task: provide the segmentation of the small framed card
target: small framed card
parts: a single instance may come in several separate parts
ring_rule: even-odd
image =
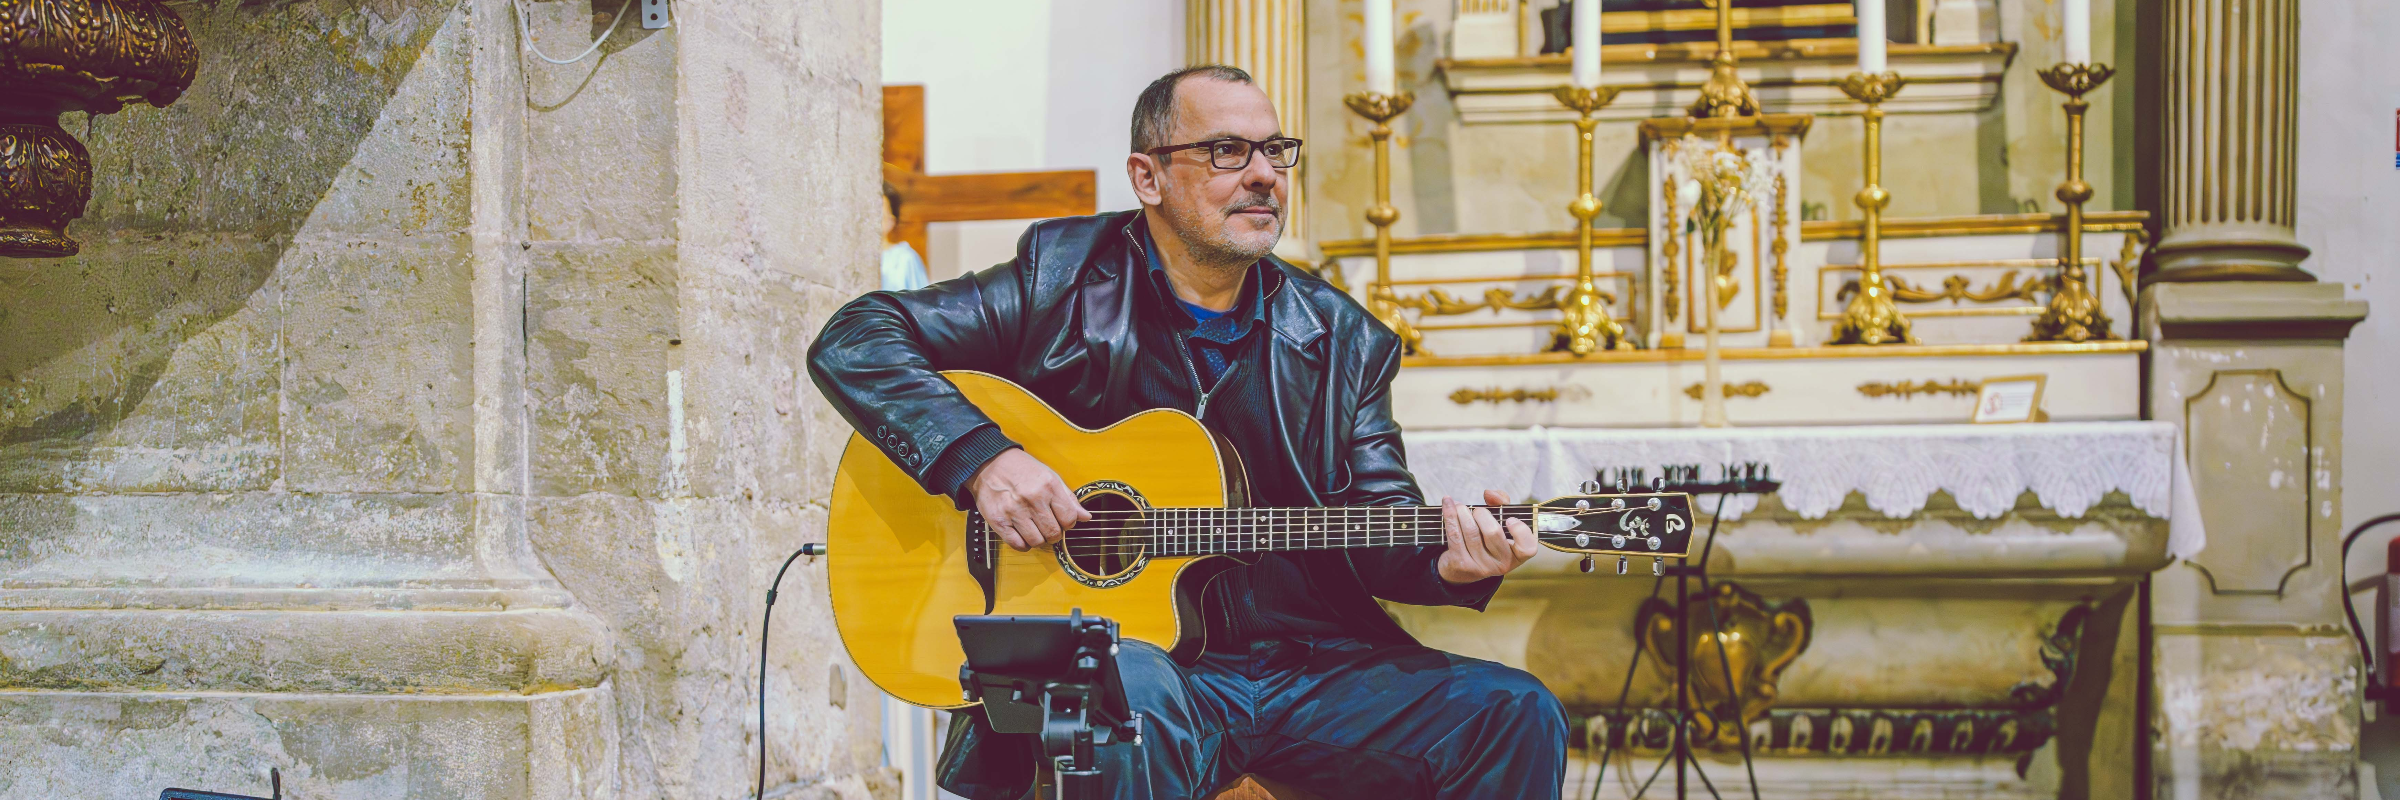
[[[2047,417],[2040,407],[2047,375],[2026,375],[1989,378],[1982,380],[1972,423],[2013,423],[2046,421]]]

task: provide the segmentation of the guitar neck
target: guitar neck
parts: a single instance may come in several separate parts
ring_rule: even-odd
[[[1161,556],[1187,556],[1215,554],[1438,545],[1444,543],[1441,506],[1378,506],[1338,508],[1152,508],[1143,514],[1143,523],[1132,535],[1145,540],[1153,554]],[[1532,521],[1535,507],[1528,505],[1478,506],[1502,520]]]

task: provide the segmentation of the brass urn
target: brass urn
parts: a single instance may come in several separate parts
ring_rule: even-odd
[[[80,245],[65,232],[69,222],[81,216],[91,195],[92,163],[85,146],[61,129],[58,120],[64,112],[113,113],[135,100],[162,107],[172,104],[191,84],[197,67],[197,51],[180,17],[155,0],[0,0],[0,257],[59,257],[77,254]]]

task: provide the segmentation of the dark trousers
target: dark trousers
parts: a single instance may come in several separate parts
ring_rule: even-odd
[[[1156,646],[1128,640],[1120,648],[1119,668],[1133,708],[1145,715],[1143,747],[1113,746],[1101,749],[1110,798],[1197,799],[1246,773],[1260,774],[1333,800],[1430,800],[1516,798],[1555,800],[1562,790],[1568,735],[1563,707],[1539,680],[1518,669],[1420,646],[1372,645],[1342,637],[1299,637],[1291,640],[1254,642],[1245,653],[1209,653],[1190,668],[1180,667]]]

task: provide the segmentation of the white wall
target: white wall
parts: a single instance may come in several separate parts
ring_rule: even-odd
[[[2394,113],[2400,109],[2400,52],[2389,44],[2400,39],[2400,14],[2389,0],[2311,0],[2302,4],[2299,125],[2298,236],[2313,252],[2302,266],[2323,280],[2342,283],[2350,296],[2370,303],[2369,317],[2355,328],[2347,346],[2342,511],[2345,526],[2355,526],[2375,516],[2400,511],[2400,426],[2389,417],[2400,404],[2400,170],[2394,166]],[[2386,717],[2364,729],[2364,755],[2374,774],[2373,786],[2362,786],[2362,797],[2400,798],[2400,719]],[[2347,563],[2353,583],[2385,571],[2385,542],[2400,532],[2396,522],[2363,537]],[[2373,625],[2371,607],[2363,607],[2362,619]]]
[[[885,0],[884,15],[883,82],[925,84],[927,169],[932,173],[1087,168],[1097,171],[1097,206],[1103,212],[1137,207],[1123,170],[1133,101],[1150,80],[1183,65],[1183,0]],[[1017,236],[1030,220],[935,224],[929,232],[928,268],[936,280],[1008,259]]]

